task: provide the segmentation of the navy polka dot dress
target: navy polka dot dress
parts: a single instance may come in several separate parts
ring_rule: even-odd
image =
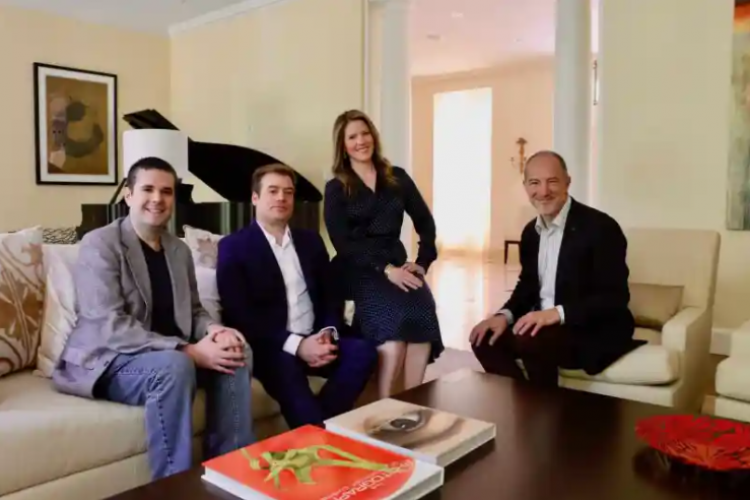
[[[396,186],[388,184],[386,180],[378,176],[375,191],[368,188],[358,177],[350,192],[346,193],[342,182],[336,178],[328,182],[325,189],[324,214],[325,223],[336,252],[334,268],[338,269],[346,289],[345,294],[355,301],[355,320],[362,335],[377,342],[398,341],[432,344],[430,362],[444,350],[433,296],[426,282],[422,288],[405,292],[388,280],[384,272],[386,265],[402,266],[406,261],[407,253],[400,239],[401,230],[405,213],[409,215],[419,236],[419,249],[416,263],[427,270],[437,257],[435,224],[431,213],[413,181],[402,168],[394,167],[393,172],[397,182]]]

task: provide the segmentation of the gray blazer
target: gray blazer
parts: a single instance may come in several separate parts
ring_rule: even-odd
[[[169,350],[202,338],[213,321],[203,308],[198,295],[194,264],[188,246],[173,234],[163,234],[162,242],[171,276],[176,323],[184,337],[168,337],[150,331],[152,299],[149,274],[140,241],[129,218],[129,216],[87,233],[80,243],[79,255],[74,272],[74,279],[77,297],[77,323],[70,335],[53,375],[53,384],[60,392],[92,398],[94,386],[113,358],[120,354],[136,354],[154,350]]]

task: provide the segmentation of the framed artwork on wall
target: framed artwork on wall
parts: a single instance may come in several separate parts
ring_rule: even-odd
[[[750,0],[735,0],[732,49],[731,100],[728,177],[727,181],[725,225],[727,230],[750,231]]]
[[[35,129],[36,133],[36,184],[42,185],[118,185],[117,75],[34,62]]]

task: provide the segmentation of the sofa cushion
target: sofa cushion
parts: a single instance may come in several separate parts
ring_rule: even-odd
[[[146,442],[143,408],[61,394],[54,389],[49,379],[35,376],[28,370],[0,378],[0,464],[0,495],[106,464],[145,452]],[[268,396],[259,382],[253,378],[252,389],[252,416],[254,421],[277,416],[279,412],[278,404]],[[205,393],[199,389],[193,408],[194,435],[202,433],[205,427]],[[324,379],[310,377],[312,390],[317,394],[324,383]]]
[[[221,314],[222,310],[216,277],[216,270],[212,268],[200,266],[195,267],[197,286],[199,295],[202,306],[214,321],[221,322]]]
[[[143,408],[61,394],[55,390],[49,379],[36,376],[29,370],[0,377],[0,496],[38,484],[114,462],[145,452],[146,442]],[[278,404],[270,398],[257,380],[252,379],[252,417],[254,421],[277,416],[279,412]],[[200,435],[205,427],[205,393],[198,389],[193,407],[193,421],[194,435]],[[311,376],[309,380],[314,393],[319,392],[326,380]]]
[[[76,299],[73,271],[79,251],[80,245],[70,245],[52,244],[43,246],[43,253],[46,271],[45,285],[46,291],[40,342],[37,358],[37,374],[42,376],[51,377],[55,365],[76,322],[76,313],[75,309]]]
[[[42,252],[42,231],[40,226],[11,233],[0,234],[0,376],[35,366],[40,336],[45,293],[44,276],[44,264]]]
[[[216,268],[218,253],[218,242],[224,235],[213,234],[209,231],[185,225],[183,226],[184,236],[184,240],[190,248],[196,267],[205,267],[213,269]]]
[[[683,286],[675,286],[641,283],[629,283],[630,299],[629,307],[634,317],[636,326],[661,330],[665,323],[675,316],[682,306]]]
[[[57,392],[48,379],[34,376],[29,370],[0,378],[0,441],[2,448],[0,455],[0,495],[123,459],[143,452],[147,449],[142,408],[66,395]],[[194,407],[194,427],[196,434],[202,432],[205,422],[203,393],[199,391]]]
[[[649,344],[643,345],[623,356],[598,375],[591,376],[580,370],[560,370],[560,374],[565,377],[621,384],[648,385],[659,385],[671,383],[679,378],[681,363],[681,357],[678,351],[670,350],[659,344],[660,336],[659,332],[652,330],[637,328],[633,338],[649,341]]]
[[[730,357],[720,362],[717,367],[715,387],[717,394],[729,398],[750,402],[750,359],[738,356]]]

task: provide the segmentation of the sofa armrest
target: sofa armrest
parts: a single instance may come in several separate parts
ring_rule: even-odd
[[[691,307],[686,307],[679,312],[666,323],[662,329],[662,343],[665,347],[683,352],[696,348],[700,350],[709,348],[711,339],[711,316],[710,311],[705,308]]]
[[[733,357],[736,356],[740,356],[750,358],[750,321],[747,321],[732,332],[731,339],[730,350],[729,355]]]

